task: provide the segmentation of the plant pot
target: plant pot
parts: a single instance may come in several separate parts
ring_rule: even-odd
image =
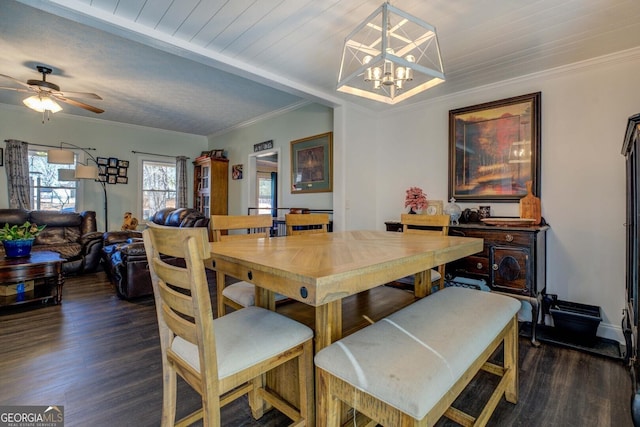
[[[23,240],[8,240],[2,241],[5,251],[6,257],[10,258],[25,257],[29,256],[31,252],[33,241],[36,239],[25,239]]]

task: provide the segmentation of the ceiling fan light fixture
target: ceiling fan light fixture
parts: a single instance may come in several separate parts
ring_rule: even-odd
[[[62,107],[53,100],[50,96],[46,95],[39,94],[28,97],[22,101],[27,107],[32,109],[38,112],[45,113],[43,112],[48,111],[52,113],[56,113],[62,110]]]
[[[73,151],[68,150],[64,150],[60,148],[61,149],[52,149],[47,151],[47,162],[51,164],[75,164],[75,155]]]
[[[337,87],[338,91],[393,105],[444,82],[445,76],[435,27],[385,2],[345,38]]]

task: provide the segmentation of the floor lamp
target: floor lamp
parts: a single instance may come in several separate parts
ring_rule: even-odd
[[[75,155],[73,151],[63,149],[63,144],[83,151],[88,157],[87,164],[77,163],[74,176],[74,179],[91,179],[100,183],[102,187],[104,196],[105,233],[108,229],[108,201],[106,187],[106,183],[98,179],[98,164],[97,159],[87,150],[96,150],[92,148],[84,148],[68,142],[61,142],[60,148],[48,150],[47,155],[47,159],[48,163],[57,164],[75,164]],[[88,164],[89,160],[95,163],[95,166]]]

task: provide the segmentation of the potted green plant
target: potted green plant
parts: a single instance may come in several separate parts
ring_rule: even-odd
[[[16,225],[10,226],[7,222],[0,230],[0,241],[2,241],[5,251],[7,257],[18,257],[27,256],[30,254],[33,242],[35,239],[46,226],[46,225],[39,226],[28,221],[21,225]]]

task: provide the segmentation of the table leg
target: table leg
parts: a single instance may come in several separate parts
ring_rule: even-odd
[[[64,281],[64,276],[62,272],[61,264],[60,263],[60,267],[56,280],[56,285],[57,291],[56,300],[56,304],[61,304],[62,300],[62,293]]]
[[[414,291],[416,298],[422,298],[428,296],[431,292],[432,285],[431,282],[431,269],[426,270],[415,274],[414,281]]]
[[[337,300],[326,304],[324,304],[315,308],[315,351],[316,353],[342,337],[342,311],[341,300]]]

